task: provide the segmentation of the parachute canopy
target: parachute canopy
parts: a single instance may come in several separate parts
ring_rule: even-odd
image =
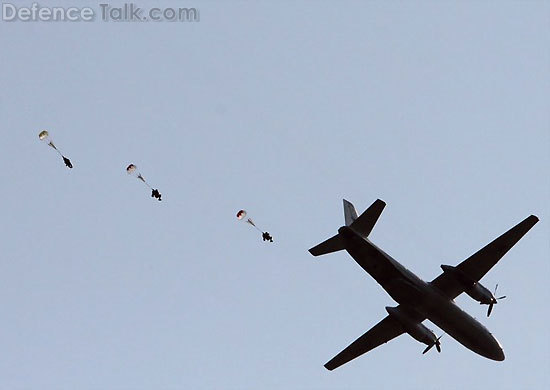
[[[49,135],[48,131],[44,130],[39,133],[39,138],[40,140],[44,140],[48,138],[49,136]]]
[[[245,210],[239,210],[236,215],[237,217],[237,219],[241,220],[246,217],[247,213]]]
[[[126,169],[126,170],[128,174],[132,174],[137,170],[137,166],[133,164],[130,164]]]

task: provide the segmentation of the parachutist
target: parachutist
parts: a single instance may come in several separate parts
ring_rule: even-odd
[[[156,189],[152,188],[152,187],[145,179],[141,173],[137,170],[137,166],[134,164],[129,164],[126,169],[126,171],[128,174],[133,176],[143,182],[148,188],[152,190],[152,192],[151,196],[159,201],[162,201],[160,192]]]
[[[73,166],[70,160],[64,156],[62,156],[63,158],[63,160],[65,164],[68,168],[73,168]]]
[[[73,168],[73,166],[70,160],[64,156],[60,150],[56,147],[49,136],[49,135],[48,131],[44,130],[39,133],[39,139],[44,142],[49,146],[52,148],[62,157],[65,164],[68,168]]]
[[[273,238],[272,237],[268,232],[264,232],[257,226],[256,225],[251,218],[246,218],[248,213],[244,210],[239,210],[236,215],[237,219],[245,222],[252,226],[257,230],[262,233],[262,238],[264,242],[266,241],[273,242]]]
[[[161,195],[157,189],[153,189],[152,191],[152,195],[151,196],[158,199],[160,202],[161,200]]]

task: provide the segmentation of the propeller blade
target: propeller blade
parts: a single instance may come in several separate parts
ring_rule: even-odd
[[[435,344],[431,344],[427,346],[427,348],[421,353],[423,354],[427,353],[434,345]]]
[[[489,305],[488,311],[487,313],[487,317],[489,317],[492,311],[493,307],[493,303],[492,303],[490,304]]]
[[[494,298],[494,302],[490,303],[489,306],[487,314],[487,317],[489,317],[492,311],[493,307],[494,304],[497,303],[498,300],[505,299],[506,297],[507,296],[496,297],[496,293],[498,288],[498,282],[495,286],[495,287],[493,294]]]
[[[440,340],[443,336],[445,333],[442,334],[442,335],[437,338],[435,344],[437,349],[440,354],[441,351],[441,347]]]
[[[441,352],[441,348],[440,341],[439,341],[444,334],[443,334],[437,338],[434,342],[427,346],[423,352],[424,355],[427,352],[435,345],[438,352],[439,353]]]

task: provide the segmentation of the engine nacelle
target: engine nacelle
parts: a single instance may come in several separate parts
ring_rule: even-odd
[[[451,275],[455,280],[461,284],[464,288],[465,293],[469,295],[473,299],[483,304],[487,304],[496,303],[496,299],[492,293],[480,283],[469,276],[462,271],[453,266],[445,265],[441,265],[442,270],[447,274]]]
[[[486,288],[481,284],[477,282],[469,289],[464,291],[472,298],[477,301],[481,304],[487,304],[496,303],[496,299],[492,293]]]
[[[421,323],[415,321],[406,314],[399,309],[395,307],[386,307],[388,314],[399,322],[400,322],[406,332],[407,333],[416,340],[423,343],[427,345],[432,345],[436,343],[437,339],[434,333]]]

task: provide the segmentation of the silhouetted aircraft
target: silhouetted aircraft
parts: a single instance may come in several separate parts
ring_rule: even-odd
[[[363,269],[373,277],[399,305],[395,307],[386,307],[387,316],[332,359],[324,365],[328,370],[332,370],[381,345],[404,333],[427,345],[423,352],[424,354],[435,345],[437,350],[441,351],[439,338],[422,323],[427,318],[467,348],[489,359],[501,361],[505,358],[502,348],[493,335],[479,322],[456,305],[454,299],[463,292],[482,304],[489,304],[488,316],[497,300],[493,294],[478,281],[538,222],[537,216],[531,215],[511,229],[456,266],[442,265],[443,273],[430,282],[423,281],[371,242],[368,237],[386,204],[378,198],[359,218],[353,205],[344,199],[345,226],[338,229],[338,234],[309,250],[312,255],[317,256],[345,249]]]

